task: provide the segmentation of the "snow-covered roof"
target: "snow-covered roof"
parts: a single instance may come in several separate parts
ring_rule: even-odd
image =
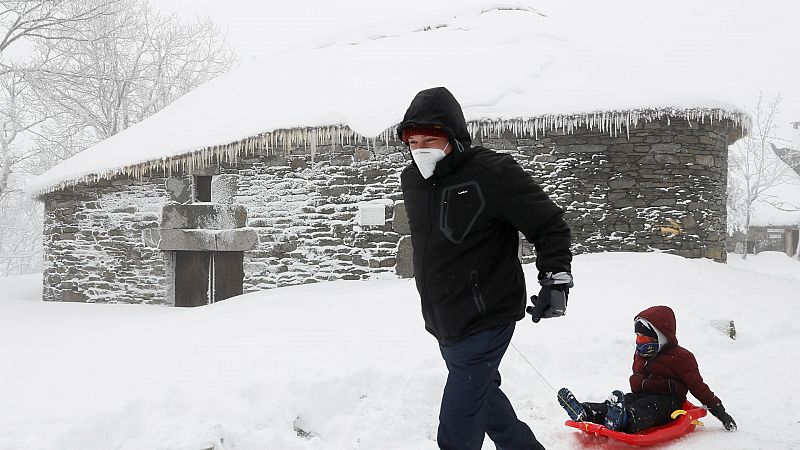
[[[620,134],[632,122],[674,116],[705,120],[729,119],[746,126],[749,118],[727,102],[737,104],[737,97],[709,75],[699,76],[676,65],[667,71],[640,52],[642,60],[616,59],[614,46],[624,43],[590,43],[570,40],[571,29],[530,7],[493,5],[434,17],[416,17],[381,23],[295,47],[258,62],[242,66],[191,91],[151,117],[91,147],[42,174],[27,186],[28,193],[41,194],[74,184],[122,174],[139,175],[156,168],[176,168],[214,157],[231,160],[257,143],[273,146],[386,136],[401,119],[408,103],[419,90],[435,86],[447,86],[461,102],[465,115],[477,133],[481,122],[493,121],[492,126],[509,126],[535,134],[538,130],[589,126]]]

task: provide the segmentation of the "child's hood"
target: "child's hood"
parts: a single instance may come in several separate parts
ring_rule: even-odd
[[[661,346],[663,348],[675,346],[679,343],[676,336],[676,320],[673,310],[667,306],[660,305],[648,308],[638,314],[635,318],[644,318],[668,339],[668,343]]]

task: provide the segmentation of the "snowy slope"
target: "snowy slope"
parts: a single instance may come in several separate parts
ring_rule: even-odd
[[[748,100],[752,89],[748,79],[724,73],[741,57],[725,48],[710,53],[694,40],[708,37],[710,46],[726,45],[737,36],[720,23],[719,8],[691,8],[692,13],[702,12],[702,18],[690,22],[682,33],[673,33],[673,22],[652,22],[654,13],[671,18],[688,5],[665,8],[630,4],[623,15],[584,16],[553,2],[542,2],[552,12],[546,15],[531,6],[491,4],[463,9],[454,5],[449,13],[417,11],[397,11],[390,20],[299,45],[209,81],[147,119],[52,168],[26,187],[32,194],[94,173],[109,177],[122,167],[184,154],[216,145],[225,145],[265,132],[296,127],[347,125],[362,136],[376,137],[399,122],[413,95],[421,89],[443,85],[451,89],[464,108],[466,119],[534,117],[551,114],[580,114],[596,112],[661,108],[671,109],[718,108],[733,112]],[[652,32],[648,39],[630,37]]]
[[[412,279],[322,283],[253,293],[194,310],[135,305],[66,304],[36,302],[38,277],[0,278],[0,400],[0,449],[421,449],[434,448],[439,398],[446,374],[435,341],[424,331]],[[609,253],[577,256],[573,267],[577,282],[566,317],[539,323],[519,322],[513,342],[556,389],[565,384],[585,400],[603,400],[612,389],[626,388],[633,348],[631,319],[640,310],[654,304],[669,304],[677,312],[679,341],[697,355],[703,375],[739,424],[740,431],[728,434],[714,417],[706,418],[706,427],[664,449],[800,449],[796,412],[800,407],[800,397],[793,388],[800,360],[796,347],[800,338],[800,263],[777,253],[764,253],[727,265],[660,254]],[[565,417],[549,387],[512,348],[502,364],[504,387],[521,417],[530,424],[547,449],[614,448],[562,426]],[[738,340],[732,341],[710,325],[712,320],[735,320]],[[533,267],[526,267],[529,281],[534,280]],[[301,438],[295,428],[313,434]]]

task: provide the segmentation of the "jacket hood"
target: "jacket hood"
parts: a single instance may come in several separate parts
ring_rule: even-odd
[[[461,106],[449,90],[443,87],[436,87],[421,91],[415,96],[407,110],[402,121],[397,128],[398,137],[402,138],[403,129],[412,126],[441,128],[447,133],[451,141],[458,140],[465,148],[469,148],[471,144],[471,138]]]
[[[666,338],[668,342],[659,346],[663,349],[678,345],[678,341],[676,335],[676,320],[673,310],[667,306],[654,306],[644,310],[637,315],[634,320],[642,318],[648,322],[660,333]]]

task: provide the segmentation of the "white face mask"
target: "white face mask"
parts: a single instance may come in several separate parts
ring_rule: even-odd
[[[434,172],[437,163],[445,157],[446,155],[445,151],[449,145],[449,141],[444,149],[430,148],[419,148],[411,151],[412,157],[421,173],[424,179],[428,179]]]

